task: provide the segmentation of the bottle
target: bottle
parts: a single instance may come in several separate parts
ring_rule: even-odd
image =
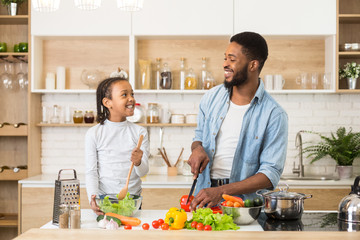
[[[201,74],[201,84],[202,84],[201,88],[204,89],[204,85],[207,73],[206,61],[206,57],[202,57],[202,61]]]
[[[76,204],[70,206],[70,229],[80,229],[81,227],[81,216],[80,205]]]
[[[73,118],[73,122],[76,123],[82,123],[84,118],[82,112],[83,111],[74,111]]]
[[[193,90],[197,88],[197,82],[195,73],[194,73],[192,68],[190,68],[185,80],[185,89],[188,90]]]
[[[161,68],[160,70],[161,66],[161,58],[156,58],[156,63],[155,78],[156,85],[155,89],[159,90],[160,88],[160,82],[161,76],[160,77],[161,72],[160,74]]]
[[[185,58],[182,57],[180,60],[180,82],[179,80],[180,84],[180,90],[184,90],[185,86]]]
[[[163,68],[160,75],[161,76],[160,81],[160,88],[163,89],[171,89],[172,83],[172,74],[170,68],[167,63],[164,63]]]
[[[53,114],[50,120],[51,123],[56,123],[54,124],[60,123],[60,120],[58,111],[58,107],[59,106],[55,105],[53,107]]]
[[[148,103],[147,118],[147,123],[159,123],[159,111],[157,103]]]
[[[95,118],[93,112],[94,111],[85,111],[84,120],[85,123],[94,123]]]
[[[65,204],[61,204],[59,207],[59,228],[63,228],[64,229],[69,228],[69,206]]]

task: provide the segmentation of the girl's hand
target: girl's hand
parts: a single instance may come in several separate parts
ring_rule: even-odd
[[[131,155],[131,161],[133,162],[135,166],[139,166],[141,164],[141,160],[143,155],[143,151],[139,148],[134,148]]]
[[[95,201],[96,195],[92,195],[91,198],[90,206],[93,211],[98,215],[104,215],[104,214],[100,209],[96,203],[96,199]]]

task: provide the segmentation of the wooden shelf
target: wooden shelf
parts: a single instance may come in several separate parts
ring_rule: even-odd
[[[1,128],[0,129],[0,136],[27,136],[28,130],[28,129],[27,125],[22,125],[17,128],[13,127],[13,125],[6,125]]]
[[[18,15],[14,16],[8,15],[0,15],[0,25],[4,24],[9,25],[27,25],[28,23],[28,15]]]
[[[1,172],[0,175],[0,180],[3,181],[17,181],[28,177],[28,170],[26,169],[21,169],[17,172],[16,173],[11,169],[6,169]]]
[[[355,93],[359,94],[360,93],[360,89],[356,89],[352,90],[348,89],[339,89],[335,92],[340,93]]]
[[[13,213],[0,213],[0,227],[17,227],[18,225],[18,214]]]
[[[15,62],[28,62],[28,52],[1,52],[0,55],[0,61]]]
[[[167,123],[149,124],[141,123],[137,125],[139,125],[145,127],[195,127],[198,125],[195,123],[189,123],[177,124]],[[52,124],[38,123],[40,124],[36,124],[36,126],[43,127],[91,127],[97,124],[88,124],[84,123],[78,124]]]
[[[360,14],[339,14],[339,23],[360,23]]]

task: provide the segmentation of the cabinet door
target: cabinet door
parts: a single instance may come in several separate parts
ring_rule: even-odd
[[[231,35],[233,31],[233,0],[178,0],[146,0],[142,10],[133,14],[132,24],[134,35]]]
[[[280,0],[254,0],[250,1],[240,0],[235,0],[234,3],[235,7],[234,20],[234,26],[235,32],[250,31],[254,31],[266,35],[329,35],[336,34],[336,0]]]
[[[116,1],[102,1],[101,7],[92,11],[86,11],[79,9],[74,5],[74,1],[61,1],[59,10],[51,13],[44,13],[38,12],[32,9],[31,24],[32,35],[44,35],[49,36],[53,35],[78,36],[85,35],[89,36],[120,35],[130,35],[131,20],[131,13],[122,11],[118,7],[117,9]]]

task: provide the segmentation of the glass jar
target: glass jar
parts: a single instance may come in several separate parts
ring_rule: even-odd
[[[53,114],[50,120],[51,123],[56,123],[54,124],[60,123],[60,119],[58,110],[58,106],[56,105],[54,105],[53,108]]]
[[[80,205],[71,205],[70,210],[70,228],[73,229],[80,229],[81,227],[81,214]]]
[[[85,111],[84,120],[85,123],[94,123],[95,117],[93,113],[93,111]]]
[[[192,68],[190,68],[185,80],[185,89],[188,90],[193,90],[197,88],[197,81],[196,76]]]
[[[208,90],[215,86],[215,81],[211,73],[209,72],[207,72],[205,79],[205,81],[203,83],[203,89]]]
[[[171,89],[172,85],[172,74],[170,68],[167,63],[164,63],[163,68],[161,71],[160,78],[160,88],[163,89]]]
[[[157,103],[148,103],[147,116],[147,123],[159,123],[159,111]]]
[[[83,111],[76,110],[78,111],[74,111],[73,118],[73,122],[76,123],[83,123],[83,119],[84,119],[82,112]]]
[[[185,160],[183,161],[183,165],[182,174],[185,176],[192,176],[193,174],[191,173],[191,169],[190,165],[189,165],[187,160]]]
[[[151,60],[147,60],[139,59],[138,62],[139,62],[140,70],[140,75],[141,89],[150,89],[150,83],[151,65]]]
[[[69,206],[66,204],[61,204],[59,207],[59,228],[69,228]]]
[[[144,115],[145,115],[142,107],[140,103],[136,103],[135,105],[134,114],[133,116],[127,117],[127,120],[131,122],[138,123],[143,122],[144,120]]]

